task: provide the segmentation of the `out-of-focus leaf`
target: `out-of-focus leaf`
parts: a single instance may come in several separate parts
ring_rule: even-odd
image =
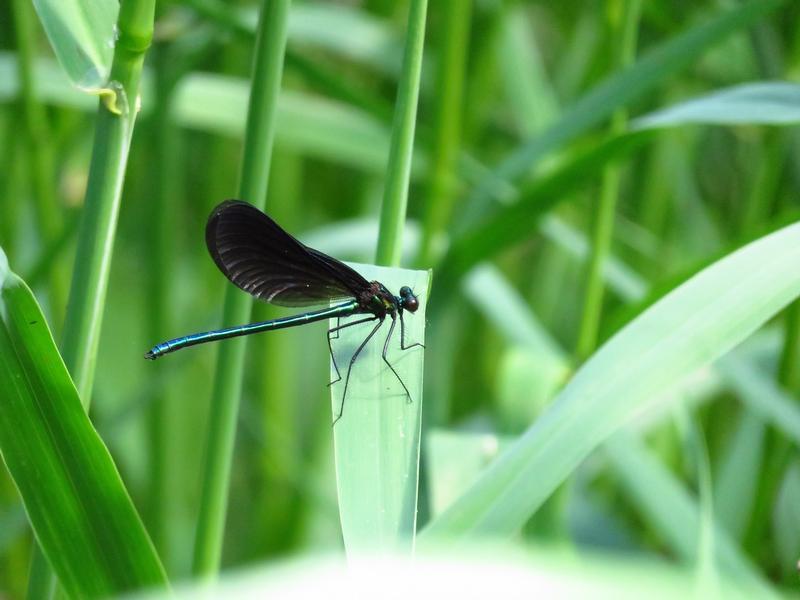
[[[763,451],[766,428],[763,421],[751,411],[746,411],[740,419],[729,443],[721,456],[721,463],[718,467],[713,496],[715,507],[716,519],[734,539],[740,539],[748,524],[757,491]]]
[[[629,155],[652,137],[652,132],[644,131],[614,136],[583,152],[574,156],[541,177],[520,192],[520,198],[512,204],[505,205],[494,214],[462,234],[455,236],[437,274],[437,280],[441,285],[436,303],[446,304],[449,294],[458,289],[457,281],[476,264],[490,258],[500,251],[530,238],[531,232],[539,226],[543,218],[578,188],[599,175],[603,168]]]
[[[538,354],[523,346],[513,346],[501,356],[498,375],[496,410],[498,418],[504,432],[520,432],[530,425],[537,418],[563,385],[570,372],[566,362],[549,359],[548,355]]]
[[[355,7],[338,4],[334,5],[324,2],[293,5],[289,23],[289,43],[320,47],[328,51],[338,53],[353,60],[376,67],[387,72],[399,72],[402,55],[402,42],[397,32],[390,27],[388,22],[384,22],[372,16],[368,12]]]
[[[116,0],[34,0],[35,7],[55,53],[62,67],[73,84],[87,91],[95,92],[106,87],[111,66],[115,41],[115,27],[119,5]]]
[[[782,570],[786,573],[795,573],[800,551],[800,465],[796,461],[786,471],[779,492],[773,515],[773,530],[778,554],[780,558]]]
[[[800,84],[785,82],[755,82],[717,91],[701,97],[681,102],[673,106],[662,109],[636,119],[630,126],[634,129],[642,129],[679,126],[689,124],[738,125],[780,125],[800,123]]]
[[[429,488],[431,492],[432,511],[434,515],[440,514],[468,489],[481,473],[497,456],[501,448],[507,446],[510,440],[500,438],[492,433],[450,431],[437,429],[429,432],[426,438],[426,455],[428,459],[429,479]]]
[[[700,545],[698,541],[703,517],[698,506],[677,481],[635,436],[622,432],[609,439],[604,448],[616,471],[622,478],[623,485],[633,497],[646,519],[684,560],[694,563],[699,559]],[[737,581],[743,586],[742,593],[744,597],[757,592],[760,598],[770,593],[769,587],[724,529],[715,526],[713,530],[714,542],[712,549],[714,560],[728,581]]]
[[[108,451],[84,411],[74,385],[56,348],[44,318],[31,292],[22,280],[10,271],[4,254],[0,251],[0,440],[0,452],[19,491],[29,519],[40,545],[67,592],[76,597],[106,597],[117,593],[167,584],[164,571]]]
[[[339,163],[349,164],[380,173],[385,169],[388,152],[389,135],[387,127],[359,110],[333,101],[296,92],[283,91],[279,99],[276,138],[276,143],[295,150]],[[176,119],[182,125],[225,135],[241,135],[244,130],[249,86],[245,80],[228,76],[200,73],[195,73],[184,78],[178,87],[173,108]]]
[[[593,449],[617,429],[663,397],[673,385],[732,348],[800,294],[800,224],[795,224],[758,240],[716,262],[654,304],[605,344],[578,372],[545,413],[536,422],[451,509],[432,521],[425,531],[425,538],[511,535],[524,522]]]
[[[276,138],[279,145],[307,155],[380,174],[385,170],[389,144],[389,130],[385,125],[358,109],[330,100],[294,91],[284,91],[279,99]],[[177,123],[186,127],[228,136],[241,136],[244,132],[249,83],[245,79],[206,73],[194,73],[184,77],[178,85],[172,109]],[[35,67],[37,93],[43,102],[89,111],[96,110],[96,102],[93,98],[75,91],[52,61],[39,60]],[[17,62],[14,55],[0,52],[0,100],[10,101],[18,96]],[[152,80],[149,70],[144,72],[142,116],[147,116],[154,106],[146,100],[153,97]],[[414,159],[412,175],[424,169],[426,160],[423,153],[418,152]]]
[[[479,201],[496,188],[496,181],[516,181],[532,170],[536,162],[549,153],[610,116],[616,109],[629,103],[694,60],[704,50],[733,32],[751,25],[782,4],[784,0],[755,0],[728,10],[708,21],[696,25],[645,54],[631,67],[614,75],[587,94],[571,107],[563,112],[561,118],[544,132],[521,146],[502,162],[478,187],[473,196],[473,201]]]
[[[499,417],[510,432],[518,432],[528,426],[552,398],[555,391],[562,386],[570,371],[569,360],[521,297],[496,268],[487,263],[476,266],[464,280],[463,289],[466,296],[514,346],[503,357],[499,379]]]
[[[512,115],[516,122],[518,130],[527,137],[533,136],[553,121],[558,112],[558,99],[548,79],[533,31],[532,22],[528,17],[528,6],[518,5],[504,11],[498,50],[498,66],[501,71]]]
[[[341,4],[332,5],[326,2],[306,2],[293,5],[289,16],[288,31],[288,41],[291,46],[305,46],[319,49],[330,55],[337,55],[374,68],[382,72],[395,73],[399,71],[402,54],[402,44],[401,37],[388,20],[383,20],[358,7]],[[190,0],[186,3],[207,18],[237,31],[255,35],[258,16],[256,9],[252,6],[239,8],[221,0]]]
[[[770,378],[764,377],[752,361],[745,361],[735,352],[718,362],[717,367],[748,408],[782,432],[797,445],[800,445],[800,409],[795,401]]]

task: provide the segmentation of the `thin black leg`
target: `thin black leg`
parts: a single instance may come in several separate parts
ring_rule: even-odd
[[[332,348],[331,340],[334,339],[338,339],[338,332],[343,329],[360,324],[371,321],[378,317],[370,317],[351,322],[344,325],[339,325],[339,318],[337,318],[337,326],[328,330],[327,338],[331,359],[334,365],[337,377],[335,380],[328,383],[328,387],[341,380],[341,376],[335,358]],[[332,338],[330,334],[337,333],[336,337]]]
[[[350,359],[345,379],[345,383],[339,412],[332,425],[335,425],[342,416],[344,404],[350,376],[353,365],[358,356],[368,342],[374,335],[382,325],[383,321],[383,317],[372,317],[380,319],[373,329],[356,350]]]
[[[425,348],[424,344],[417,342],[408,346],[405,346],[405,340],[404,342],[405,334],[405,327],[404,323],[403,312],[399,311],[400,322],[401,334],[401,350],[407,350],[418,346],[424,348]]]
[[[411,403],[411,396],[405,384],[390,362],[388,361],[387,354],[388,347],[396,324],[395,315],[392,313],[392,322],[383,347],[382,356],[383,360],[389,367],[403,387],[407,397],[407,403]],[[401,321],[401,331],[402,329],[402,319]]]

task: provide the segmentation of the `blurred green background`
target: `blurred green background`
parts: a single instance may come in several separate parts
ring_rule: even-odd
[[[748,102],[713,102],[689,125],[674,115],[664,128],[627,135],[639,116],[747,82],[800,79],[800,6],[788,2],[705,43],[688,44],[671,64],[653,59],[626,81],[627,68],[694,34],[741,5],[734,1],[538,2],[448,0],[430,3],[403,265],[434,270],[426,345],[423,463],[420,526],[457,495],[505,444],[527,427],[568,379],[570,372],[642,309],[718,258],[800,216],[800,148],[797,128],[775,126],[800,121],[797,88],[760,94]],[[142,107],[131,147],[104,319],[91,416],[113,456],[169,572],[178,579],[190,571],[215,347],[201,347],[153,364],[142,360],[143,351],[161,340],[218,326],[226,282],[207,255],[203,234],[206,216],[217,203],[236,194],[257,3],[188,0],[158,3],[154,44],[147,57]],[[407,3],[379,1],[293,3],[267,212],[291,233],[342,260],[373,261],[397,80],[401,62]],[[763,576],[785,586],[795,581],[800,546],[800,466],[794,441],[763,417],[745,397],[777,393],[794,420],[800,386],[800,312],[795,305],[738,350],[737,359],[682,384],[687,407],[654,415],[642,428],[651,458],[697,502],[696,494]],[[323,324],[251,338],[249,345],[224,547],[225,568],[283,556],[340,548],[327,383],[329,365]],[[73,90],[59,67],[28,1],[0,4],[0,242],[14,270],[33,287],[57,339],[61,337],[91,148],[96,98]],[[669,538],[670,507],[650,507],[627,477],[642,465],[620,472],[620,449],[588,459],[526,525],[522,540],[689,561]],[[0,588],[14,598],[24,594],[32,537],[13,485],[4,472],[0,474]],[[254,320],[287,313],[257,304]],[[522,155],[529,158],[516,170],[508,158]]]

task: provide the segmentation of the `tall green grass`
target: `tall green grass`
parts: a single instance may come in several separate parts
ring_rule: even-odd
[[[800,371],[800,174],[795,126],[800,122],[800,7],[778,0],[733,3],[618,0],[597,6],[579,2],[318,2],[193,0],[157,5],[150,2],[13,1],[0,7],[0,249],[0,347],[0,596],[46,598],[56,585],[69,597],[103,597],[195,578],[228,580],[228,572],[244,566],[259,568],[245,586],[291,585],[321,593],[313,574],[340,573],[341,566],[315,562],[319,553],[347,554],[355,573],[381,574],[385,591],[429,592],[428,566],[481,590],[508,556],[510,582],[543,576],[557,586],[587,580],[597,591],[629,586],[644,593],[771,596],[792,588],[800,549],[798,464]],[[193,349],[148,364],[142,352],[161,338],[249,320],[253,301],[225,281],[207,257],[202,230],[211,207],[230,196],[259,205],[300,239],[343,260],[379,263],[357,267],[395,288],[416,285],[425,309],[405,315],[409,341],[426,345],[403,354],[392,342],[387,353],[411,392],[410,403],[380,357],[388,322],[355,367],[343,420],[331,427],[342,386],[324,387],[332,374],[323,324]],[[369,330],[347,328],[333,346],[340,366]],[[417,562],[371,563],[370,552],[417,549]],[[259,305],[254,320],[288,313]],[[284,568],[271,564],[286,557],[308,558]]]

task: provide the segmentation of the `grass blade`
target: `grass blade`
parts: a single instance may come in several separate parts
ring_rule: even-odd
[[[405,222],[408,198],[408,190],[412,163],[418,99],[419,95],[427,9],[427,0],[411,0],[409,10],[403,64],[398,89],[389,155],[387,174],[381,212],[379,237],[375,263],[394,267],[399,265],[402,249],[402,234]]]
[[[589,452],[642,409],[660,397],[670,386],[721,355],[743,339],[800,293],[800,275],[796,267],[800,258],[800,224],[795,224],[763,238],[729,255],[698,274],[656,303],[604,345],[580,370],[545,413],[508,452],[504,453],[481,480],[451,508],[426,528],[426,536],[470,537],[482,534],[509,535],[517,530]]]
[[[800,123],[800,84],[784,82],[755,82],[718,90],[712,93],[682,102],[638,118],[631,125],[636,129],[671,127],[688,124],[739,125],[743,124],[786,125]]]
[[[388,358],[407,387],[412,401],[408,403],[400,383],[380,357],[389,324],[388,319],[354,363],[343,414],[333,429],[336,468],[342,530],[346,549],[350,554],[371,549],[395,550],[412,548],[417,514],[417,491],[422,405],[423,349],[418,347],[404,351],[399,351],[400,335],[398,323],[388,347]],[[414,271],[365,265],[353,265],[366,279],[380,281],[395,294],[401,286],[409,285],[421,300],[419,310],[413,314],[405,313],[406,344],[424,343],[426,300],[429,296],[430,271]],[[373,324],[365,324],[341,330],[339,339],[334,341],[337,364],[344,380],[349,358],[365,338]],[[331,386],[332,409],[335,416],[340,410],[344,386],[342,381]],[[331,364],[331,380],[336,379],[336,373]],[[357,321],[362,315],[349,318]]]
[[[37,540],[67,593],[77,597],[102,597],[147,587],[166,585],[166,578],[158,558],[108,451],[83,410],[77,391],[58,352],[40,309],[26,284],[9,270],[4,255],[0,251],[0,389],[4,390],[0,422],[0,451],[19,491]]]
[[[237,416],[240,401],[246,342],[245,337],[230,340],[220,347],[215,371],[200,511],[194,551],[193,570],[196,575],[212,578],[216,575],[220,563]],[[290,0],[263,0],[256,44],[247,132],[239,186],[239,197],[261,207],[265,204],[276,122],[276,105],[282,77]],[[244,323],[249,320],[252,299],[230,284],[226,290],[223,320],[225,324]]]
[[[116,40],[114,28],[119,10],[119,3],[113,0],[99,0],[88,2],[77,0],[34,0],[34,4],[57,58],[73,84],[88,91],[98,91],[107,87]]]

